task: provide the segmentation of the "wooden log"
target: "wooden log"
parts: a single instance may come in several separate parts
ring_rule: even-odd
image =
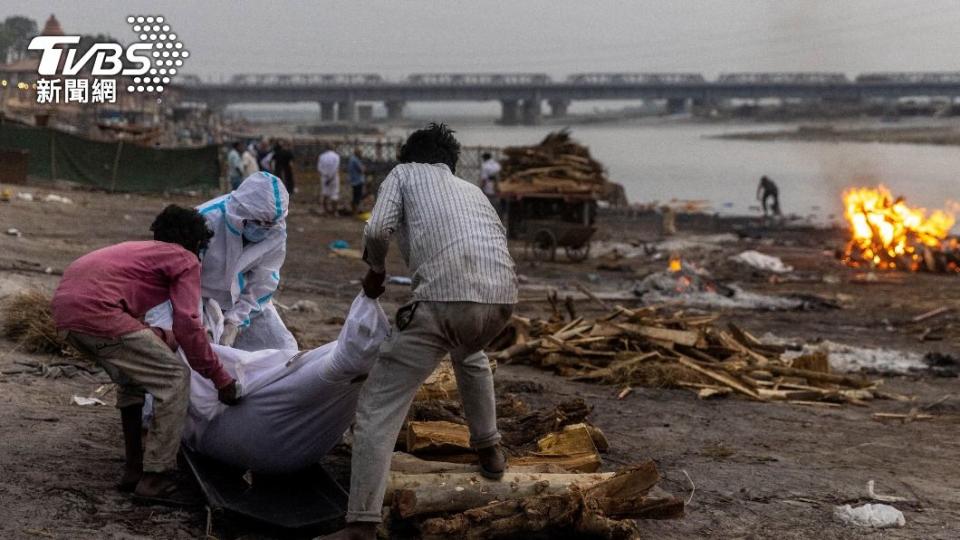
[[[522,473],[507,471],[499,482],[486,479],[476,472],[460,473],[404,474],[391,472],[384,502],[392,507],[391,511],[403,519],[419,515],[446,512],[457,512],[486,505],[492,502],[565,492],[573,485],[586,488],[613,477],[615,473],[560,474]]]
[[[415,396],[414,401],[437,400],[452,400],[459,399],[459,395],[455,376],[452,365],[448,359],[441,361],[435,371],[431,374],[420,388]]]
[[[423,422],[413,421],[408,423],[407,430],[406,451],[410,453],[453,453],[472,450],[469,443],[470,437],[467,426],[445,421],[433,421]]]
[[[689,346],[695,346],[699,340],[701,334],[697,331],[679,330],[651,326],[647,326],[628,323],[621,323],[613,325],[622,330],[629,335],[661,341]]]
[[[597,441],[604,447],[604,451],[609,448],[609,444],[603,434],[599,429],[584,423],[565,426],[562,431],[547,434],[537,442],[538,454],[565,455],[576,454],[586,452],[596,452],[600,451]]]
[[[652,461],[618,472],[615,476],[585,489],[571,489],[564,493],[504,501],[469,510],[457,515],[426,520],[420,528],[424,538],[442,538],[461,537],[469,539],[516,537],[523,534],[553,532],[604,538],[639,538],[639,533],[630,520],[644,517],[662,519],[675,518],[683,515],[683,501],[665,494],[649,494],[660,478]]]
[[[718,372],[704,368],[694,362],[683,357],[679,357],[677,361],[683,365],[731,388],[747,396],[757,400],[765,399],[751,389],[747,388],[744,384],[725,373]]]
[[[577,399],[565,401],[552,408],[542,409],[527,414],[512,418],[503,418],[500,422],[500,429],[504,444],[510,448],[514,449],[533,444],[540,438],[547,434],[559,430],[564,426],[582,422],[592,410],[582,399]]]
[[[777,375],[793,376],[805,378],[809,381],[825,382],[857,388],[864,388],[873,386],[873,382],[869,380],[861,378],[844,375],[826,373],[777,365],[773,364],[768,364],[765,369]]]
[[[424,459],[404,452],[394,452],[391,463],[390,472],[412,474],[443,473],[477,473],[478,467],[475,454],[464,454],[462,459],[455,461],[437,461]],[[540,473],[567,474],[566,470],[556,465],[548,464],[543,464],[527,466],[522,466],[510,463],[509,470],[513,473]]]
[[[541,466],[551,466],[558,467],[566,471],[588,473],[598,471],[602,464],[602,460],[596,451],[565,455],[538,454],[536,453],[515,458],[508,459],[508,466],[532,467]]]

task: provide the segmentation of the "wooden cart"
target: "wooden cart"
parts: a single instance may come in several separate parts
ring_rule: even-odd
[[[590,240],[595,231],[596,201],[594,196],[586,194],[524,193],[522,194],[500,194],[500,212],[508,233],[508,238],[524,241],[527,256],[538,260],[547,261],[555,261],[557,248],[563,248],[568,259],[575,262],[583,261],[589,256]]]

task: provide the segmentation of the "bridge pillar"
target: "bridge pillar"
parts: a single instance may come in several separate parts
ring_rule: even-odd
[[[501,100],[502,110],[500,123],[504,125],[515,125],[519,123],[519,102],[516,100]]]
[[[548,102],[550,109],[550,116],[557,118],[566,116],[570,102],[570,100],[555,99],[557,100],[551,100]]]
[[[350,100],[348,101],[342,101],[337,103],[337,120],[343,122],[357,122],[357,109],[355,101]]]
[[[688,100],[683,98],[671,98],[667,100],[666,110],[668,114],[677,114],[685,112],[688,110]]]
[[[536,125],[540,123],[541,119],[541,101],[538,99],[529,99],[522,102],[522,120],[524,125]]]
[[[335,119],[335,102],[320,102],[320,122],[333,122]]]
[[[386,101],[385,105],[387,113],[387,119],[391,121],[397,121],[402,120],[403,116],[403,110],[406,102],[400,101]]]

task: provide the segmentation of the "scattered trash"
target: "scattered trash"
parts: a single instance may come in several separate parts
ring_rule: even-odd
[[[18,237],[22,237],[22,234],[18,229],[14,228],[8,228],[6,232],[7,235]]]
[[[303,313],[313,313],[319,311],[319,304],[316,302],[311,300],[307,300],[299,300],[290,306],[290,310]]]
[[[785,264],[780,258],[764,254],[754,250],[746,250],[737,255],[730,257],[730,260],[747,265],[759,270],[777,273],[787,273],[793,271],[793,267]]]
[[[333,250],[342,249],[348,249],[350,246],[348,242],[339,238],[338,240],[333,241],[329,244],[329,248]]]
[[[132,221],[132,216],[128,214],[124,214],[122,218],[126,221]]]
[[[884,504],[867,504],[855,508],[848,505],[834,507],[834,516],[842,522],[860,527],[877,528],[904,527],[906,521],[902,512],[891,506]]]
[[[65,204],[73,204],[72,200],[66,197],[55,194],[49,194],[43,198],[43,202],[55,202]]]
[[[17,198],[24,201],[30,202],[34,201],[34,197],[33,197],[32,193],[26,192],[18,192],[17,194]]]
[[[409,286],[412,285],[412,279],[408,277],[404,276],[390,276],[387,280],[387,284],[392,284]]]
[[[105,402],[97,398],[89,397],[85,397],[74,395],[72,398],[72,402],[77,405],[80,406],[106,405]]]
[[[13,196],[13,192],[9,189],[3,189],[0,193],[0,202],[10,202]]]
[[[904,374],[919,370],[927,370],[927,365],[919,353],[891,349],[860,347],[843,344],[827,340],[815,345],[804,345],[801,350],[787,352],[787,358],[809,355],[821,352],[828,354],[830,369],[839,372],[856,372],[863,371],[867,372]],[[777,337],[769,336],[775,341]]]

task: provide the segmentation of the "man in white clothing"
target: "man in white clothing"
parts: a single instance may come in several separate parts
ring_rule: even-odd
[[[482,160],[480,178],[480,186],[485,195],[492,201],[496,194],[496,185],[499,179],[499,175],[501,170],[501,166],[497,160],[493,159],[491,153],[483,153]]]
[[[325,214],[336,214],[339,199],[340,189],[339,173],[340,161],[340,157],[330,146],[326,146],[325,150],[318,156],[317,169],[320,176],[321,186],[321,204]]]
[[[255,173],[259,172],[259,168],[257,154],[255,147],[252,144],[247,147],[242,156],[243,177],[246,178]]]

